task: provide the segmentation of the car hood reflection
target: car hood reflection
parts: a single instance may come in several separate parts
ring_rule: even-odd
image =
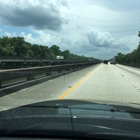
[[[48,132],[52,131],[74,133],[86,134],[92,132],[125,132],[129,132],[140,133],[140,109],[133,107],[133,105],[129,104],[113,102],[101,101],[96,101],[74,100],[53,100],[51,101],[46,101],[32,104],[19,107],[4,111],[0,112],[0,130],[5,130],[6,133],[10,133],[22,131],[33,131],[37,130],[37,132],[42,131]]]

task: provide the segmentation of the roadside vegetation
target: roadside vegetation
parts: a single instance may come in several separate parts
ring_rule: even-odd
[[[126,54],[122,54],[120,51],[116,57],[115,55],[115,58],[116,62],[121,64],[133,66],[138,67],[140,67],[140,42],[138,46],[138,47],[130,53]],[[140,31],[138,35],[140,38]]]
[[[56,59],[56,56],[64,56],[64,57],[67,61],[68,59],[75,60],[94,60],[94,58],[92,57],[86,57],[82,55],[77,55],[72,53],[68,50],[61,51],[59,46],[55,45],[53,45],[50,47],[36,44],[32,44],[28,42],[25,41],[23,37],[11,37],[3,36],[5,37],[0,38],[0,57],[3,58],[15,58],[32,59]]]

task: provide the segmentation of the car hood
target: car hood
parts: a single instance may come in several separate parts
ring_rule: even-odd
[[[27,105],[21,107],[35,107],[39,106],[46,107],[53,107],[57,108],[61,107],[68,108],[82,108],[91,109],[89,108],[95,109],[93,108],[99,109],[103,109],[118,108],[123,109],[127,111],[127,109],[132,110],[136,109],[137,111],[140,110],[140,104],[131,102],[120,102],[116,101],[100,100],[85,100],[69,99],[65,99],[61,100],[53,100],[45,101],[34,103]]]
[[[111,117],[115,117],[131,119],[140,119],[140,105],[135,103],[131,103],[115,102],[111,101],[95,100],[78,100],[71,99],[67,99],[63,100],[56,100],[44,101],[30,104],[7,110],[3,111],[0,112],[0,118],[7,118],[19,116],[23,117],[28,115],[28,112],[30,115],[34,115],[38,114],[38,110],[46,111],[45,113],[48,115],[55,115],[48,111],[50,109],[56,110],[55,113],[55,114],[60,115],[65,115],[63,114],[70,115],[82,115],[80,116],[89,115],[100,116],[104,117],[106,116]],[[37,110],[35,114],[34,110]]]
[[[43,130],[46,132],[53,132],[66,133],[74,133],[82,135],[91,133],[95,132],[120,133],[135,133],[140,134],[140,111],[139,106],[131,103],[125,103],[113,102],[103,101],[95,100],[97,101],[81,100],[50,100],[52,101],[47,101],[36,103],[31,104],[3,111],[0,112],[0,130],[4,130],[2,132],[6,133],[24,132],[30,132],[39,132]]]

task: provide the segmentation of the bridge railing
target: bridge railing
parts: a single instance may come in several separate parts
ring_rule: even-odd
[[[81,63],[96,62],[96,60],[73,60],[57,59],[42,59],[44,58],[36,59],[30,59],[14,58],[16,59],[10,58],[8,59],[0,58],[0,69],[9,69],[22,68],[35,67],[54,65],[62,65],[66,64]]]
[[[50,76],[55,70],[58,73],[65,73],[65,71],[70,71],[76,69],[87,67],[92,65],[95,64],[100,63],[98,62],[86,62],[84,63],[67,64],[61,65],[45,66],[41,67],[25,68],[16,69],[6,70],[1,70],[0,73],[0,87],[2,87],[2,83],[5,81],[12,80],[14,79],[26,77],[26,79],[27,81],[34,80],[36,75],[45,73],[45,76]]]

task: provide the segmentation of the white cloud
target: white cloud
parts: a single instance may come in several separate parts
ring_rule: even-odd
[[[0,22],[1,22],[8,27],[5,32],[5,28],[1,28],[4,33],[8,35],[13,35],[12,27],[14,26],[14,30],[17,27],[22,27],[14,31],[18,34],[25,37],[25,40],[34,44],[40,44],[48,46],[55,44],[59,46],[63,50],[67,49],[74,53],[100,58],[104,58],[108,59],[119,52],[126,53],[130,52],[136,48],[139,42],[139,38],[137,36],[139,30],[140,20],[140,8],[139,10],[140,1],[136,0],[135,3],[131,0],[127,0],[126,2],[120,0],[116,1],[110,0],[60,0],[13,0],[9,3],[9,0],[0,0],[1,6],[0,4],[1,12],[0,10],[1,17]],[[10,31],[8,30],[10,27]]]
[[[7,32],[4,32],[4,35],[10,37],[12,36],[12,34]]]
[[[24,37],[26,39],[24,40],[33,44],[46,45],[46,46],[51,45],[52,45],[53,40],[52,42],[52,40],[56,37],[54,36],[49,35],[51,34],[46,34],[42,31],[38,31],[34,30],[34,32],[37,32],[35,33],[39,35],[37,37],[33,37],[31,33],[27,34],[27,35],[23,32],[21,32],[20,36]]]
[[[11,33],[7,32],[4,32],[4,36],[11,37],[16,37],[16,33],[15,32]]]

